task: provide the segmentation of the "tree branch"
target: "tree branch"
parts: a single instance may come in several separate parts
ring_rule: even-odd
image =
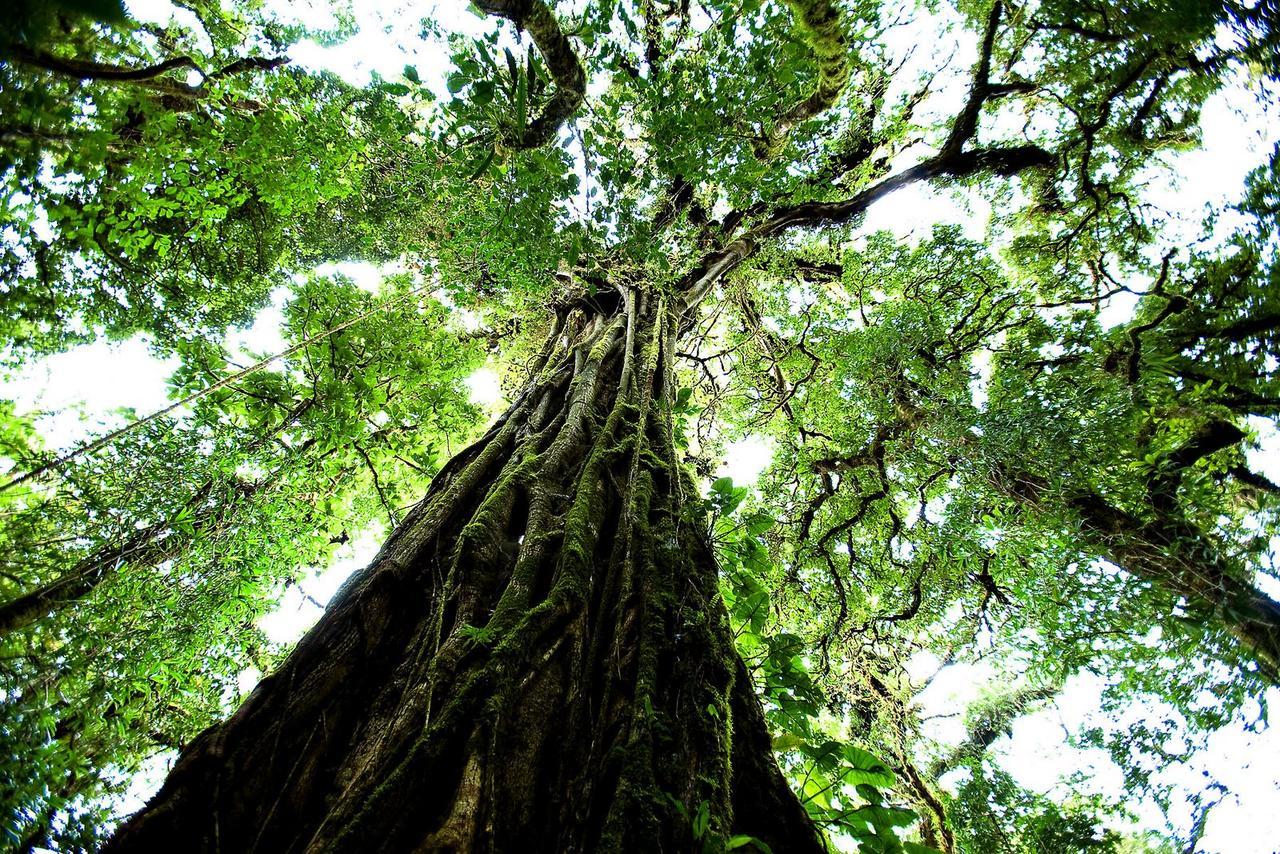
[[[140,82],[153,80],[170,71],[182,68],[193,69],[203,74],[201,67],[189,56],[179,56],[154,65],[140,68],[112,65],[94,61],[62,58],[44,51],[36,50],[21,44],[14,43],[7,46],[7,54],[20,62],[77,79],[113,82]]]
[[[965,739],[948,753],[930,763],[927,773],[936,779],[970,759],[980,758],[1000,736],[1010,732],[1016,719],[1027,713],[1030,707],[1055,697],[1059,691],[1059,686],[1049,684],[1045,685],[1027,685],[1016,688],[996,699],[969,723]]]
[[[286,56],[272,57],[255,56],[238,59],[220,69],[209,74],[205,78],[202,86],[212,81],[250,71],[271,71],[291,61]]]
[[[979,59],[973,74],[973,78],[967,102],[954,121],[950,135],[942,148],[942,156],[958,154],[966,142],[975,135],[982,106],[992,93],[989,81],[994,44],[1003,9],[1001,1],[996,0],[991,9],[981,44]]]
[[[185,68],[197,71],[204,78],[199,86],[176,85],[178,93],[193,96],[200,96],[204,87],[208,82],[249,71],[271,71],[289,62],[288,57],[246,57],[238,59],[218,70],[208,73],[189,55],[178,56],[150,66],[136,67],[106,64],[95,61],[61,57],[16,43],[6,46],[8,55],[19,62],[80,80],[119,83],[149,83],[172,71]],[[170,86],[166,86],[164,91],[170,91]]]
[[[540,147],[553,139],[561,126],[577,111],[585,98],[586,80],[585,71],[551,8],[541,0],[477,0],[477,6],[487,14],[508,19],[519,29],[527,29],[551,73],[557,88],[541,115],[517,134],[508,134],[503,142],[512,148],[531,149]]]
[[[1245,433],[1229,421],[1214,419],[1201,426],[1185,444],[1169,455],[1167,459],[1172,472],[1177,473],[1216,452],[1236,444],[1245,438]]]
[[[812,93],[780,116],[773,128],[764,132],[754,143],[755,153],[762,159],[771,159],[781,147],[792,127],[829,109],[837,102],[848,81],[850,73],[849,50],[840,18],[838,7],[829,0],[784,0],[795,16],[798,27],[818,66],[818,80]]]
[[[678,289],[687,307],[696,305],[712,286],[753,254],[763,240],[800,226],[845,222],[864,212],[875,202],[904,187],[920,181],[941,177],[960,178],[984,172],[1009,177],[1030,169],[1047,167],[1057,163],[1054,155],[1039,146],[1024,145],[970,151],[948,156],[940,155],[880,181],[848,199],[831,202],[807,202],[778,208],[760,224],[746,232],[743,236],[708,254],[682,281]]]

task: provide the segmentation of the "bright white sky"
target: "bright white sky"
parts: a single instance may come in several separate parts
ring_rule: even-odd
[[[118,409],[130,406],[140,415],[168,405],[166,378],[175,364],[153,358],[142,338],[119,344],[94,343],[48,359],[6,382],[4,396],[18,400],[21,410],[47,412],[42,422],[51,446],[65,448],[124,420]],[[1237,727],[1218,733],[1194,766],[1170,768],[1167,773],[1193,794],[1202,788],[1204,768],[1231,791],[1212,814],[1199,851],[1226,854],[1275,854],[1280,832],[1280,737],[1273,728],[1256,735]],[[305,43],[289,51],[294,62],[308,67],[329,69],[360,85],[374,72],[395,80],[406,64],[416,65],[423,80],[442,92],[447,56],[436,46],[419,41],[417,21],[432,14],[446,29],[476,34],[492,25],[465,11],[463,3],[355,2],[359,34],[341,46],[325,48]],[[1167,209],[1186,212],[1194,225],[1206,209],[1238,199],[1245,173],[1262,160],[1277,136],[1277,124],[1263,119],[1249,94],[1237,88],[1211,100],[1203,114],[1205,150],[1183,155],[1175,171],[1181,176],[1153,182],[1152,198]],[[1073,678],[1055,705],[1018,721],[1012,737],[999,740],[993,751],[1022,784],[1040,791],[1053,791],[1064,776],[1082,770],[1103,794],[1119,795],[1120,773],[1107,757],[1068,747],[1067,736],[1095,718],[1100,682],[1094,677]],[[323,606],[351,572],[370,561],[385,532],[368,531],[344,547],[331,566],[315,568],[309,580],[288,590],[278,609],[260,623],[273,640],[288,644],[302,635],[321,615]],[[897,193],[870,209],[866,229],[887,229],[904,238],[924,238],[935,223],[959,223],[975,240],[984,237],[988,212],[980,206],[968,211],[949,197],[919,186]],[[920,698],[925,715],[946,714],[976,696],[992,675],[979,666],[961,665],[946,669]],[[770,442],[750,435],[730,443],[718,473],[740,483],[753,484],[773,456]],[[280,352],[279,298],[250,329],[233,333],[228,343],[260,353]],[[473,399],[496,413],[504,405],[496,371],[486,366],[466,381]],[[136,18],[163,22],[175,11],[166,0],[127,0]],[[270,5],[291,9],[313,25],[324,25],[327,2],[289,3],[279,0]],[[129,800],[138,806],[167,769],[168,757],[139,778]],[[942,718],[929,723],[930,735],[953,743],[964,735],[958,718]],[[341,265],[337,268],[370,290],[376,289],[380,271],[368,265]],[[1164,823],[1154,804],[1134,805],[1143,825],[1158,828]],[[1280,454],[1255,457],[1255,464],[1280,481]],[[1116,322],[1128,315],[1133,303],[1121,303],[1110,308]],[[1183,831],[1189,825],[1189,808],[1170,816]],[[247,692],[262,674],[243,673],[240,687]],[[921,35],[905,29],[897,37],[907,46]],[[931,662],[914,662],[921,673],[932,672]],[[1280,703],[1280,690],[1268,693],[1270,703]],[[935,50],[944,55],[952,49],[943,41]],[[970,62],[961,46],[959,68]],[[1170,238],[1190,242],[1190,232]],[[1154,709],[1136,709],[1133,714],[1154,714]],[[1272,429],[1268,448],[1278,448]],[[921,50],[920,63],[932,59]]]

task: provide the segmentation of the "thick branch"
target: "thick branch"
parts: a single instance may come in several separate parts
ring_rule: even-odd
[[[77,79],[116,82],[139,82],[152,80],[176,69],[187,68],[202,72],[200,66],[189,56],[179,56],[154,65],[139,68],[113,65],[86,60],[64,58],[17,43],[8,45],[6,53],[20,62]]]
[[[980,49],[979,59],[974,71],[968,100],[953,124],[951,132],[942,150],[943,156],[958,154],[965,143],[974,136],[982,106],[991,94],[991,87],[989,81],[992,55],[996,35],[1003,10],[1000,0],[996,0],[990,12]]]
[[[205,83],[249,71],[270,71],[288,63],[289,59],[285,56],[273,57],[245,57],[234,61],[220,69],[209,74],[205,78]]]
[[[758,156],[767,159],[775,155],[792,127],[829,109],[837,102],[847,83],[850,71],[849,51],[837,6],[829,0],[785,0],[795,17],[805,43],[809,48],[818,66],[818,80],[811,94],[781,115],[774,127],[757,140],[755,148]]]
[[[1186,337],[1200,340],[1215,339],[1242,342],[1256,336],[1268,335],[1280,329],[1280,312],[1270,311],[1249,316],[1220,327],[1201,329]]]
[[[516,134],[509,135],[503,142],[510,147],[521,149],[538,148],[552,140],[561,126],[577,111],[585,96],[586,74],[569,41],[550,7],[541,0],[477,0],[477,6],[488,14],[508,19],[518,27],[528,31],[551,73],[557,88],[541,115]]]
[[[1280,605],[1248,580],[1240,578],[1237,570],[1196,527],[1168,512],[1160,513],[1154,521],[1145,524],[1093,492],[1076,496],[1070,503],[1085,525],[1105,548],[1108,558],[1126,570],[1186,599],[1191,608],[1208,613],[1213,622],[1231,634],[1244,646],[1243,655],[1253,659],[1264,677],[1275,683],[1280,677]]]
[[[1215,419],[1206,423],[1181,447],[1168,456],[1169,465],[1176,472],[1193,465],[1200,460],[1218,451],[1236,444],[1245,438],[1245,433],[1229,422]]]
[[[795,226],[845,222],[867,210],[873,203],[901,188],[919,181],[943,177],[960,178],[988,172],[1004,177],[1012,176],[1029,169],[1050,166],[1056,162],[1054,156],[1039,146],[1026,145],[970,151],[950,156],[940,155],[886,179],[847,199],[833,202],[808,202],[779,209],[761,228],[771,235]]]
[[[935,780],[970,759],[980,758],[993,743],[1002,735],[1010,732],[1014,721],[1028,711],[1030,706],[1052,698],[1058,693],[1059,687],[1051,685],[1027,685],[1015,689],[999,698],[969,723],[965,739],[947,754],[930,763],[927,774]]]
[[[100,547],[61,575],[0,605],[0,637],[33,624],[47,615],[88,595],[104,580],[114,575],[122,566],[153,567],[177,556],[190,540],[174,530],[172,520],[167,519],[141,529],[117,544]],[[191,533],[215,532],[225,521],[217,507],[202,509],[215,484],[209,480],[192,494],[178,511],[192,513]],[[252,495],[262,484],[238,484],[237,490],[243,498]]]
[[[0,636],[30,625],[65,603],[82,597],[94,588],[102,578],[111,575],[120,564],[137,562],[146,565],[154,565],[175,556],[183,544],[179,538],[172,536],[156,539],[156,535],[169,526],[161,523],[139,531],[119,546],[103,549],[90,555],[68,571],[47,583],[0,605]]]
[[[162,88],[164,92],[198,98],[206,93],[205,86],[212,81],[250,71],[269,71],[288,63],[288,57],[246,57],[238,59],[215,71],[208,73],[190,56],[185,55],[169,59],[151,66],[135,67],[108,64],[95,61],[61,57],[19,44],[9,44],[6,51],[8,56],[28,65],[81,80],[117,83],[152,83],[169,72],[185,68],[197,71],[203,79],[199,87],[166,81]]]
[[[872,204],[899,189],[917,182],[941,177],[960,178],[986,172],[1006,177],[1031,169],[1051,166],[1057,161],[1051,153],[1035,144],[970,151],[950,156],[940,155],[880,181],[848,199],[830,202],[807,202],[778,208],[762,222],[739,238],[704,257],[701,263],[683,279],[679,289],[687,307],[696,305],[715,284],[754,253],[762,241],[796,227],[845,222],[866,211]],[[725,223],[734,217],[730,214]]]
[[[1237,465],[1230,468],[1230,474],[1242,483],[1259,491],[1280,495],[1280,486],[1265,476],[1254,472],[1245,465]]]

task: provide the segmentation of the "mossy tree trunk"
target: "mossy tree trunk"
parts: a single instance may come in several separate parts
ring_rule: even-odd
[[[344,586],[321,621],[228,721],[203,733],[183,753],[157,797],[119,829],[108,851],[551,851],[715,851],[715,840],[743,833],[781,852],[822,852],[820,838],[781,775],[745,668],[734,650],[694,487],[679,463],[670,418],[676,313],[661,294],[630,289],[612,310],[560,311],[529,383],[485,437],[452,460],[369,566]]]

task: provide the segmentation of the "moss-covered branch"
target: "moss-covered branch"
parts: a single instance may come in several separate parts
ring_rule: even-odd
[[[817,79],[812,92],[805,98],[780,115],[772,128],[767,129],[755,143],[756,155],[766,159],[772,158],[782,146],[791,128],[831,108],[836,104],[848,81],[850,73],[849,49],[838,7],[829,0],[785,0],[795,16],[798,31],[809,49],[817,66]]]
[[[205,95],[204,83],[250,71],[269,71],[288,63],[288,57],[247,57],[236,60],[221,68],[207,73],[195,59],[187,55],[177,56],[149,66],[140,67],[117,65],[90,60],[63,57],[16,43],[4,47],[4,56],[22,63],[64,76],[81,80],[119,84],[140,84],[159,89],[165,93],[195,98]],[[159,82],[165,74],[183,69],[194,70],[203,77],[203,82],[196,86],[171,81]]]
[[[576,112],[585,97],[586,73],[550,6],[541,0],[477,0],[477,6],[488,14],[508,19],[531,35],[556,84],[556,90],[540,115],[518,132],[509,134],[503,141],[510,147],[520,149],[538,148],[554,139],[561,126]]]

